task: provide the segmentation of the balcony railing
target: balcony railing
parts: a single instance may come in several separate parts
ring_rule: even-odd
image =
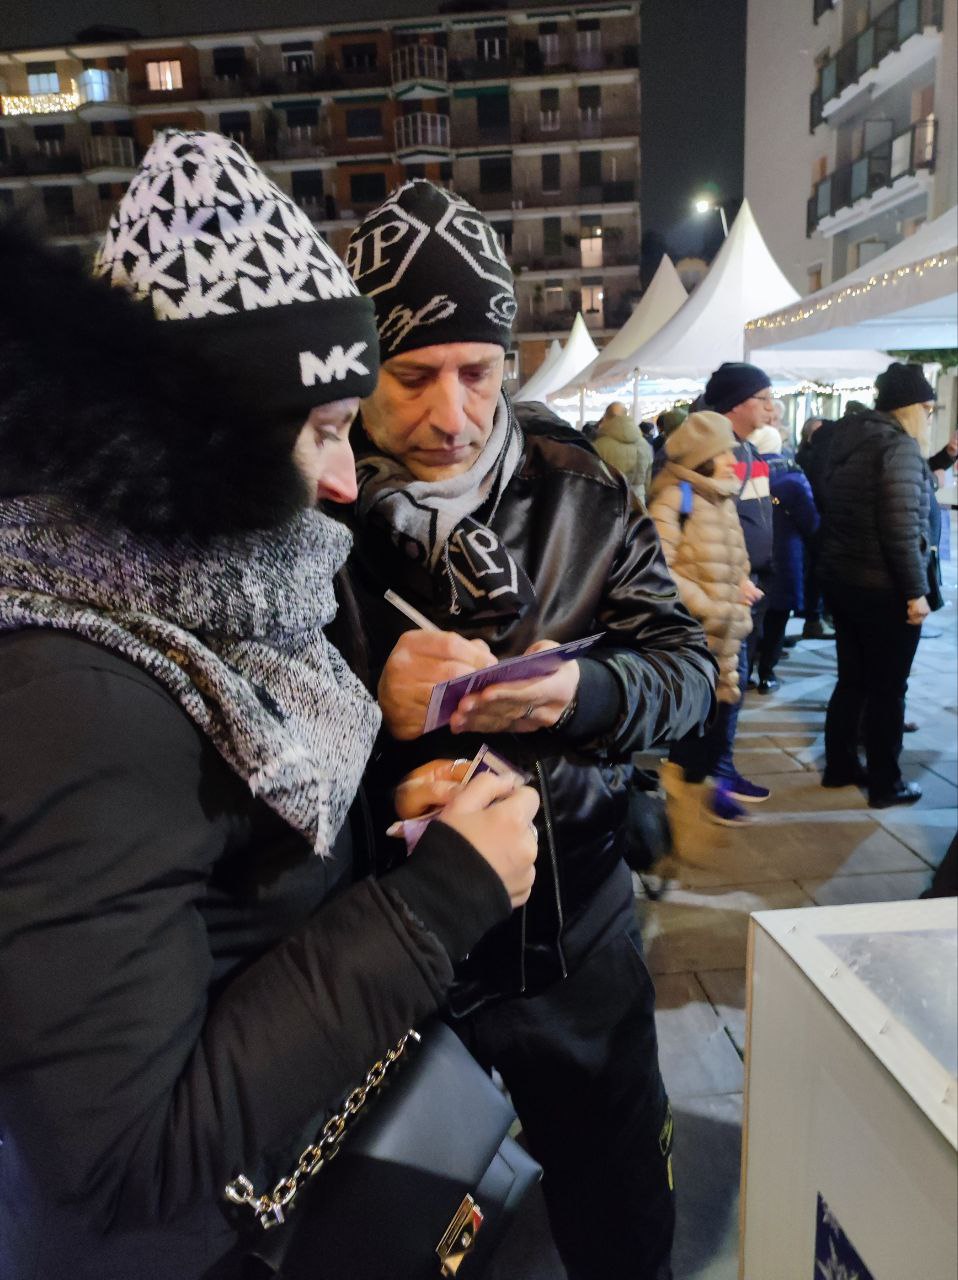
[[[923,170],[930,172],[935,168],[937,132],[937,123],[932,118],[915,123],[900,133],[870,149],[853,162],[841,166],[818,183],[809,199],[807,213],[807,232],[810,236],[822,221],[887,187],[904,177]]]
[[[84,171],[106,168],[135,170],[136,162],[134,143],[130,137],[101,135],[87,138],[81,143],[81,160]]]
[[[81,72],[76,82],[79,107],[97,103],[126,103],[128,99],[127,74],[123,72],[91,68]]]
[[[639,125],[638,117],[616,117],[589,110],[585,111],[580,110],[579,114],[541,111],[530,119],[518,123],[513,131],[511,140],[517,142],[562,141],[637,136]],[[460,133],[457,128],[457,142]]]
[[[405,116],[398,117],[394,124],[395,147],[397,152],[440,149],[449,150],[451,146],[449,117],[441,114],[419,112]]]
[[[627,180],[564,189],[556,192],[544,192],[540,189],[515,184],[508,189],[498,192],[470,192],[467,198],[479,208],[485,210],[496,210],[512,208],[550,208],[573,207],[584,204],[627,203],[635,200],[636,183],[632,180]]]
[[[33,148],[22,150],[14,145],[7,160],[0,163],[0,177],[28,177],[38,175],[49,175],[79,173],[81,169],[80,155],[76,151],[68,150],[65,143],[59,140],[45,140],[34,144]]]
[[[291,126],[278,133],[269,158],[274,159],[303,159],[320,157],[326,154],[328,143],[328,134],[317,125]]]
[[[444,82],[448,81],[448,69],[446,49],[440,46],[428,45],[407,45],[394,50],[391,58],[392,84],[415,81]]]
[[[878,14],[859,34],[842,46],[834,56],[822,66],[810,108],[812,128],[820,121],[826,108],[850,86],[857,83],[865,73],[876,68],[891,53],[895,52],[911,37],[931,26],[941,29],[943,20],[943,0],[896,0]]]
[[[449,79],[453,81],[495,79],[592,70],[596,71],[639,68],[639,45],[625,44],[606,48],[585,50],[560,45],[558,61],[547,60],[541,50],[528,48],[523,42],[513,42],[507,55],[496,59],[468,58],[449,59]]]

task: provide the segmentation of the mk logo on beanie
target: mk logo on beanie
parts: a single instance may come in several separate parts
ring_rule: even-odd
[[[372,305],[361,297],[346,268],[300,208],[264,174],[241,146],[217,133],[169,129],[158,134],[112,216],[94,271],[151,303],[156,319],[174,322],[182,338],[225,374],[244,377],[273,415],[307,415],[313,406],[335,399],[369,395],[379,373]],[[329,394],[312,389],[331,386]]]
[[[402,351],[451,342],[489,342],[508,348],[517,307],[512,273],[492,224],[476,209],[460,197],[421,179],[403,185],[361,223],[352,235],[345,261],[358,287],[375,304],[382,358],[388,358]]]

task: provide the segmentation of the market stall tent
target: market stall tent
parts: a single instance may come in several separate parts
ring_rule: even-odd
[[[547,358],[547,363],[540,367],[529,380],[513,397],[513,401],[542,401],[562,387],[593,361],[599,351],[591,337],[581,312],[579,312],[572,326],[568,338],[557,359]]]
[[[644,381],[702,382],[724,361],[742,361],[745,357],[744,327],[753,316],[797,303],[800,297],[773,259],[746,200],[706,277],[681,308],[629,358],[631,365]],[[867,380],[887,364],[887,358],[872,349],[845,353],[839,361],[832,351],[790,352],[787,358],[769,359],[767,371],[779,383],[799,383],[805,380]],[[616,382],[625,390],[622,375],[602,383],[607,390]]]
[[[612,380],[621,380],[631,376],[634,366],[632,357],[684,304],[688,295],[670,258],[664,254],[648,288],[627,321],[590,364],[576,375],[575,379],[561,390],[565,393],[576,391],[582,386],[595,389],[600,388]]]
[[[799,359],[810,349],[832,349],[838,358],[843,349],[876,346],[887,350],[958,347],[958,205],[862,267],[817,292],[767,313],[756,313],[746,326],[745,341],[757,364],[773,354]]]

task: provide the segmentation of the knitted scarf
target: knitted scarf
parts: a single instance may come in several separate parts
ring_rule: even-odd
[[[519,465],[523,444],[522,434],[506,396],[500,395],[490,437],[474,465],[463,473],[440,482],[417,481],[401,461],[386,455],[366,455],[357,464],[359,518],[386,533],[393,545],[432,575],[438,600],[444,597],[450,614],[477,617],[520,615],[534,598],[533,587],[524,571],[489,527],[505,490]]]
[[[317,855],[328,856],[355,794],[381,721],[378,707],[323,632],[337,611],[332,580],[348,554],[351,535],[337,522],[317,511],[304,511],[277,531],[225,537],[202,546],[185,541],[167,545],[140,538],[51,497],[0,499],[0,632],[33,628],[66,630],[130,660],[164,686],[252,791],[308,839]]]

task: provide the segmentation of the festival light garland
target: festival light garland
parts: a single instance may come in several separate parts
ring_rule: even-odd
[[[76,111],[79,104],[79,94],[75,92],[67,93],[49,93],[45,94],[1,96],[0,101],[3,116],[11,116],[37,114],[50,114]]]
[[[778,329],[805,321],[814,316],[828,311],[834,306],[839,306],[849,298],[857,298],[877,288],[897,285],[899,281],[911,275],[921,277],[929,271],[958,265],[958,252],[949,252],[944,254],[935,254],[919,262],[869,277],[866,281],[847,286],[836,293],[809,306],[803,306],[798,312],[782,311],[769,316],[747,322],[745,329],[749,331]]]

